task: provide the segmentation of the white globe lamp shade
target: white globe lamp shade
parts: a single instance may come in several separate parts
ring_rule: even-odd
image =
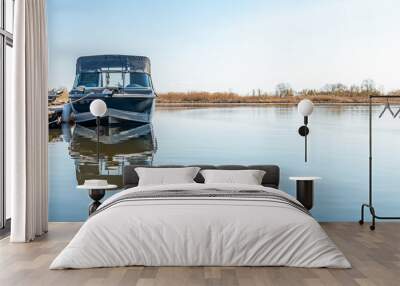
[[[105,102],[104,101],[100,99],[95,99],[97,100],[92,101],[90,105],[90,111],[93,116],[98,117],[102,117],[106,114],[107,110],[107,106]]]
[[[310,115],[313,111],[314,105],[311,100],[305,99],[303,99],[303,100],[299,102],[298,107],[298,111],[301,115],[305,117]]]

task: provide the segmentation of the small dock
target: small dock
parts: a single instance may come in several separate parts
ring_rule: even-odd
[[[49,128],[57,128],[61,126],[62,122],[62,116],[64,105],[58,105],[54,106],[49,106],[48,109],[48,120]]]
[[[70,121],[69,114],[62,114],[65,113],[70,112],[69,106],[69,95],[67,89],[53,90],[49,91],[48,98],[48,120],[49,128],[59,128],[64,120],[65,122]]]

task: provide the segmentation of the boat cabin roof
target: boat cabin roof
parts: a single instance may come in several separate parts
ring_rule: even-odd
[[[150,74],[151,72],[150,59],[146,57],[142,56],[115,55],[97,55],[95,56],[85,56],[77,58],[76,69],[76,75],[83,72],[98,71],[104,69],[111,69],[120,68],[124,71],[129,71],[144,72]]]

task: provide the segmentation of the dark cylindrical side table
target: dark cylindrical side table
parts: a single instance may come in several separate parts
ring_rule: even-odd
[[[310,210],[313,208],[314,196],[314,181],[322,178],[318,177],[289,177],[290,180],[295,180],[296,182],[296,198],[306,209]]]

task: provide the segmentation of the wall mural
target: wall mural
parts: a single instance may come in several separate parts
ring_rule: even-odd
[[[367,7],[346,3],[346,9],[355,12],[350,16],[342,13],[344,3],[326,3],[319,5],[311,16],[306,4],[301,7],[289,7],[285,4],[254,1],[232,5],[207,1],[196,3],[171,2],[168,9],[159,9],[160,3],[113,1],[72,1],[48,0],[50,70],[49,111],[49,178],[50,182],[49,219],[53,221],[84,221],[87,217],[87,206],[91,202],[86,191],[75,188],[88,179],[104,178],[111,184],[122,186],[122,170],[125,165],[196,164],[278,164],[281,168],[281,189],[291,194],[295,194],[295,183],[288,178],[294,176],[315,176],[323,178],[315,183],[315,200],[312,213],[319,221],[354,221],[359,219],[360,206],[368,197],[368,95],[400,95],[397,80],[381,71],[394,71],[393,57],[400,47],[399,39],[385,38],[389,50],[377,62],[370,59],[378,53],[377,47],[368,43],[372,34],[388,27],[383,25],[391,13],[382,20],[377,12],[375,26],[365,17]],[[383,107],[388,102],[377,99],[372,108],[374,134],[374,183],[376,195],[375,204],[387,215],[393,215],[400,200],[400,194],[397,190],[397,164],[400,160],[400,152],[395,152],[400,141],[399,119],[388,112],[379,118]],[[305,121],[297,109],[298,102],[306,98],[314,102],[314,109],[307,122],[307,162],[305,162],[304,137],[299,136],[298,129]],[[97,98],[106,104],[106,114],[97,120],[89,106]],[[367,60],[363,61],[341,50],[356,50],[362,46]],[[364,26],[357,28],[358,39],[351,38],[355,31],[344,31],[340,26],[354,27],[354,18]],[[396,112],[400,105],[400,100],[390,99],[391,106]],[[375,9],[385,9],[384,5],[377,5]],[[331,37],[326,37],[326,30],[331,31]],[[331,15],[341,15],[338,20]],[[158,21],[148,21],[149,17]]]

